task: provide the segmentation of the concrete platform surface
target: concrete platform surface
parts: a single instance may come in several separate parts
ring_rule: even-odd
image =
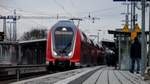
[[[69,71],[57,73],[56,74],[52,74],[40,77],[27,80],[11,83],[14,84],[150,84],[150,80],[144,81],[140,75],[141,74],[133,74],[128,71],[124,71],[116,70],[112,67],[100,66],[96,66],[98,67],[93,67],[77,69]]]
[[[12,84],[53,84],[65,79],[70,78],[72,79],[68,79],[70,80],[66,82],[68,82],[77,78],[84,74],[89,73],[89,72],[94,70],[99,69],[104,66],[98,66],[96,67],[92,67],[84,68],[76,69],[68,71],[56,73],[55,74],[51,74],[35,78],[30,79],[17,82],[11,83]]]

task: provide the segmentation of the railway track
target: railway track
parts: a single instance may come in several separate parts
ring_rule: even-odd
[[[48,74],[51,74],[45,71],[42,72],[38,72],[32,73],[21,74],[19,80],[23,80],[32,78],[37,77]],[[8,75],[6,76],[1,76],[0,79],[0,84],[7,84],[13,82],[18,81],[17,76],[18,75]]]
[[[0,76],[0,84],[8,84],[9,83],[18,81],[23,80],[29,79],[42,76],[55,73],[65,71],[75,69],[80,67],[76,67],[74,68],[60,69],[59,68],[54,70],[48,71],[45,70],[45,71],[32,72],[28,73],[24,73],[20,74],[19,72],[19,79],[18,76],[17,71],[16,74],[10,75],[6,75]],[[10,67],[6,67],[4,68],[8,68]]]

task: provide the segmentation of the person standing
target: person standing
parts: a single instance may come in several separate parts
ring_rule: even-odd
[[[141,51],[141,45],[137,37],[135,37],[134,41],[135,42],[131,44],[131,49],[130,53],[131,61],[131,67],[130,72],[133,73],[134,73],[134,71],[135,61],[137,64],[137,68],[136,73],[139,73],[140,67]]]

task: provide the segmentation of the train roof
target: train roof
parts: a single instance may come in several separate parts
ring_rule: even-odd
[[[56,28],[62,26],[60,27],[64,26],[65,27],[76,28],[76,26],[73,21],[69,20],[62,20],[58,21],[53,27],[52,25],[52,28]]]
[[[91,40],[90,42],[91,38],[90,40],[85,33],[81,31],[81,36],[82,40],[90,44],[91,44]]]

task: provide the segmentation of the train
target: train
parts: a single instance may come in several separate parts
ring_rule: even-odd
[[[63,20],[59,21],[48,30],[46,54],[46,63],[49,64],[49,67],[54,66],[75,67],[73,66],[80,65],[80,66],[83,65],[88,66],[102,64],[104,63],[104,51],[103,47],[95,43],[90,39],[89,39],[85,33],[80,30],[78,26],[76,26],[72,20]]]

